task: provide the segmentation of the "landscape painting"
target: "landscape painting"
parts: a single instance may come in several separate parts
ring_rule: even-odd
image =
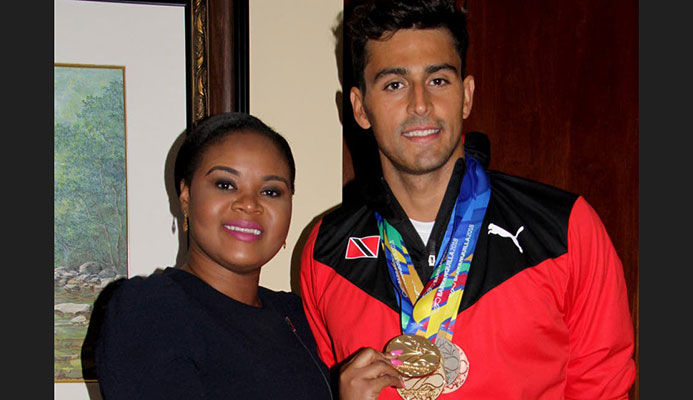
[[[88,381],[95,378],[93,360],[83,356],[90,351],[83,347],[97,296],[109,283],[127,276],[127,207],[125,105],[125,67],[108,66],[55,64],[54,69],[54,375],[55,382],[73,382]]]

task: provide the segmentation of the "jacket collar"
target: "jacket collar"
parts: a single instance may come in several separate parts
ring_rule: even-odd
[[[399,232],[402,237],[416,269],[424,284],[431,275],[432,267],[428,265],[428,259],[431,254],[437,254],[446,227],[455,204],[466,169],[464,158],[459,158],[454,165],[453,171],[448,182],[446,191],[439,209],[436,218],[428,243],[424,244],[382,175],[379,179],[364,186],[364,198],[368,207],[382,215]]]

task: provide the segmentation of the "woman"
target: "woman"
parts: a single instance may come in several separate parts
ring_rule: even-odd
[[[295,172],[293,156],[286,140],[255,117],[239,113],[225,113],[203,120],[186,138],[177,157],[174,174],[185,219],[184,228],[189,232],[189,246],[186,264],[181,269],[167,268],[162,273],[128,279],[117,289],[109,302],[96,351],[97,372],[103,396],[107,399],[192,399],[196,398],[215,399],[329,399],[333,398],[328,371],[316,354],[314,341],[304,316],[300,298],[290,293],[273,291],[259,286],[260,269],[284,246],[290,223]],[[386,385],[402,387],[401,379],[392,364],[399,362],[372,349],[365,349],[341,367],[339,389],[340,399],[374,399]]]

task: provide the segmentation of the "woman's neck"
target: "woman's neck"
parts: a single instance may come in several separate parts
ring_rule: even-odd
[[[180,268],[194,275],[228,297],[245,304],[258,307],[262,306],[258,296],[259,276],[259,270],[245,274],[240,274],[230,270],[210,260],[205,260],[190,254],[189,255],[186,264]]]

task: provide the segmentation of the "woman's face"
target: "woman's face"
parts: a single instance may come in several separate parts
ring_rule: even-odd
[[[193,174],[191,187],[183,181],[180,198],[183,209],[189,217],[190,245],[189,254],[195,257],[195,262],[213,262],[231,271],[242,274],[256,272],[277,253],[285,241],[289,229],[292,207],[292,196],[289,182],[290,170],[285,158],[276,145],[269,139],[251,131],[232,133],[204,151],[200,164]]]

